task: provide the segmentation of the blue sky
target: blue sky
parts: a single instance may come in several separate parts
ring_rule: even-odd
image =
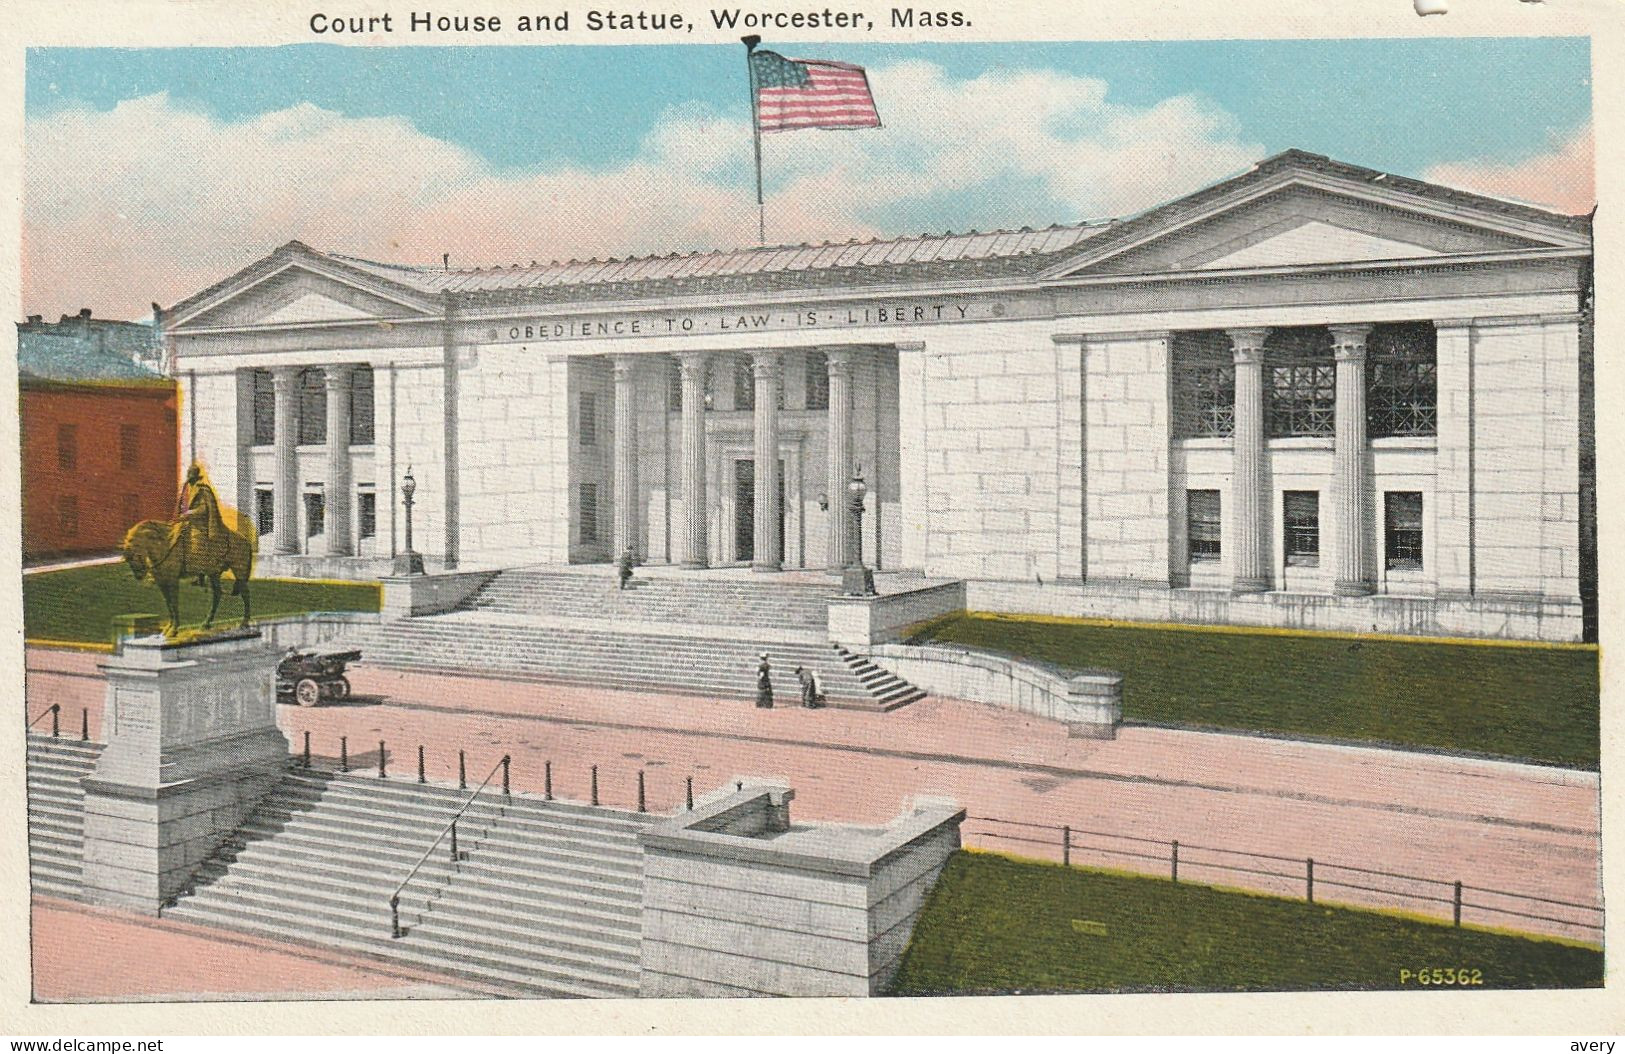
[[[295,237],[323,249],[406,263],[438,263],[443,251],[469,266],[748,245],[755,237],[754,183],[743,50],[740,46],[343,47],[315,44],[243,49],[34,49],[27,54],[24,171],[24,309],[49,314],[93,305],[100,314],[143,314],[149,302],[172,303]],[[850,132],[807,131],[764,137],[769,242],[800,242],[1084,221],[1132,214],[1233,174],[1292,146],[1346,161],[1578,213],[1591,207],[1590,52],[1585,38],[1419,40],[912,45],[798,44],[781,49],[791,56],[837,58],[868,67],[885,128]]]

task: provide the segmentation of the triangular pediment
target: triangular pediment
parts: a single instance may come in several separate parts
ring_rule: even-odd
[[[434,305],[418,291],[402,288],[293,243],[171,310],[170,327],[175,330],[343,323],[423,317],[434,313]]]
[[[1078,254],[1046,272],[1050,279],[1322,267],[1345,264],[1589,247],[1589,238],[1577,220],[1303,155],[1281,155],[1249,173],[1122,222],[1080,245]]]

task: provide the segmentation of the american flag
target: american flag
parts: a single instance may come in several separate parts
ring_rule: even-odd
[[[812,128],[835,129],[879,127],[881,123],[864,68],[836,61],[788,59],[772,51],[754,50],[749,57],[757,93],[759,130],[764,133]]]

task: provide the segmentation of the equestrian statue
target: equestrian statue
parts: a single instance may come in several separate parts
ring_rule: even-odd
[[[180,493],[175,521],[143,520],[129,529],[122,544],[123,555],[137,581],[151,581],[158,587],[168,610],[169,622],[164,631],[171,638],[180,631],[180,585],[188,578],[211,589],[211,606],[202,628],[211,628],[221,600],[221,575],[230,573],[234,582],[232,594],[243,599],[242,627],[248,627],[250,615],[249,581],[254,561],[253,525],[232,510],[236,525],[226,522],[218,497],[196,461],[190,467]]]

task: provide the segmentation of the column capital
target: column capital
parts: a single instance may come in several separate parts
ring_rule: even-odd
[[[285,386],[291,386],[296,383],[298,376],[303,367],[292,365],[278,365],[270,368],[274,385],[278,388]]]
[[[1263,350],[1264,344],[1270,332],[1269,327],[1250,327],[1246,328],[1230,329],[1226,331],[1231,340],[1234,360],[1236,364],[1251,364],[1259,361]]]
[[[632,353],[618,353],[611,356],[614,377],[618,380],[630,380],[634,375],[640,356]]]
[[[848,376],[857,358],[858,348],[847,346],[829,346],[821,349],[825,355],[828,367],[832,375],[838,371]]]
[[[1339,324],[1328,326],[1331,333],[1334,357],[1336,361],[1362,361],[1366,358],[1367,340],[1373,327],[1369,324]]]
[[[352,367],[348,364],[324,366],[324,379],[326,390],[330,392],[342,391],[349,388],[352,377]]]
[[[673,353],[678,360],[680,368],[685,378],[692,376],[703,378],[703,373],[710,360],[711,353],[706,351],[683,351]]]
[[[753,376],[757,378],[775,379],[779,376],[782,364],[782,353],[776,349],[764,349],[750,352]]]

